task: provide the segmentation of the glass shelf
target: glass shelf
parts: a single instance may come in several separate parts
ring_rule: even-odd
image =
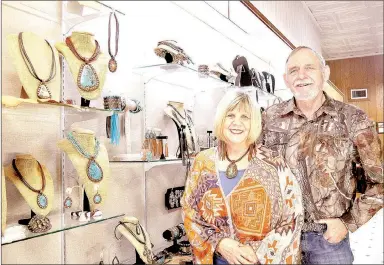
[[[11,96],[2,96],[2,105],[5,109],[10,108],[8,109],[16,108],[20,106],[46,107],[65,107],[65,115],[76,115],[80,113],[86,115],[92,113],[100,113],[106,116],[111,116],[114,111],[112,110],[98,108],[92,107],[84,107],[53,101],[50,102],[38,100],[36,102],[35,100],[19,98]],[[114,112],[121,113],[125,111],[116,111]]]
[[[33,233],[28,230],[26,225],[25,227],[26,232],[25,237],[9,241],[3,242],[5,238],[2,237],[2,246],[11,244],[35,238],[53,234],[81,227],[87,226],[93,224],[98,223],[117,218],[124,216],[124,214],[120,214],[111,216],[103,216],[99,219],[95,219],[91,218],[89,221],[83,222],[73,219],[69,219],[67,223],[63,227],[61,223],[63,221],[61,220],[62,214],[58,214],[51,216],[47,215],[51,222],[52,227],[49,231],[42,233]],[[5,236],[7,233],[7,228],[5,231]],[[6,227],[10,228],[11,226]]]
[[[176,64],[160,64],[158,65],[154,65],[138,67],[132,69],[132,73],[140,75],[145,78],[145,83],[149,83],[152,79],[153,80],[188,89],[195,90],[203,90],[210,88],[225,88],[231,86],[231,84],[221,80],[218,78],[210,75],[204,77],[200,77],[198,71],[189,67]]]
[[[66,10],[63,13],[63,22],[65,26],[65,36],[73,29],[78,25],[86,22],[91,20],[106,16],[109,16],[110,12],[114,11],[121,15],[125,15],[124,13],[114,8],[109,6],[101,1],[63,1],[63,10]]]
[[[123,160],[113,159],[109,161],[112,163],[139,163],[144,165],[144,170],[147,171],[148,171],[154,167],[159,166],[175,164],[182,164],[182,159],[178,158],[169,158],[171,159],[161,160],[146,161],[140,160]],[[192,158],[194,157],[190,158],[191,163],[192,163],[194,158]]]

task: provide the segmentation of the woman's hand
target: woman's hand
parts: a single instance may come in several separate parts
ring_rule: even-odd
[[[244,245],[233,239],[227,238],[223,238],[219,243],[216,249],[217,252],[226,259],[229,264],[255,264],[259,261],[258,260],[253,250],[250,246]]]

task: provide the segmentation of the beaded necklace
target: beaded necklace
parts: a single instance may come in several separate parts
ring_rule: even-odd
[[[83,156],[89,160],[87,166],[87,175],[89,179],[93,182],[100,182],[103,178],[103,173],[102,169],[98,163],[95,160],[98,155],[100,147],[100,144],[97,138],[95,138],[95,150],[94,155],[92,155],[85,151],[78,142],[70,131],[67,136],[67,138],[73,145],[78,152]]]

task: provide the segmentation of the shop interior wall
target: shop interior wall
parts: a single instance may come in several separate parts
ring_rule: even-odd
[[[345,96],[345,102],[352,104],[360,108],[366,112],[370,119],[376,122],[383,122],[384,120],[383,112],[384,108],[383,100],[384,96],[383,91],[383,55],[378,55],[372,56],[327,61],[327,63],[330,67],[331,70],[330,79],[340,90],[342,90]],[[368,88],[368,100],[350,100],[350,89],[356,89],[359,88]],[[383,148],[384,142],[383,134],[379,135]]]
[[[164,63],[163,59],[156,57],[153,50],[159,40],[170,39],[177,40],[180,45],[192,58],[196,64],[212,64],[218,62],[229,68],[234,57],[239,54],[246,56],[251,67],[272,72],[277,80],[276,90],[281,90],[281,96],[290,97],[281,79],[285,61],[290,49],[238,2],[231,3],[231,22],[225,12],[229,8],[223,4],[196,2],[129,2],[108,1],[108,4],[124,12],[127,16],[119,16],[120,26],[119,52],[117,59],[119,66],[116,74],[108,74],[103,93],[123,93],[130,97],[141,99],[144,103],[144,89],[140,77],[132,73],[133,67]],[[163,200],[166,189],[182,185],[185,180],[185,172],[181,165],[170,165],[151,169],[144,177],[142,165],[111,162],[112,179],[108,182],[110,194],[102,210],[109,214],[122,212],[138,217],[142,223],[146,224],[156,251],[169,244],[162,239],[161,233],[167,228],[181,222],[180,210],[169,212],[165,209]],[[60,153],[56,147],[56,143],[60,138],[60,114],[58,110],[42,110],[44,126],[40,123],[29,124],[40,117],[39,111],[31,111],[19,108],[11,113],[20,113],[19,118],[6,118],[3,111],[3,122],[8,122],[3,133],[3,164],[8,164],[15,153],[30,152],[40,161],[46,164],[55,177],[56,194],[61,194],[61,186]],[[126,240],[120,242],[113,238],[113,231],[116,221],[111,221],[65,232],[65,262],[70,263],[98,263],[101,250],[108,259],[116,252],[120,260],[133,261],[133,249]],[[61,41],[63,29],[61,25],[62,11],[60,2],[33,2],[22,1],[10,4],[3,2],[2,39],[8,34],[23,31],[31,31],[53,42]],[[60,251],[61,233],[48,237],[43,237],[3,247],[3,263],[61,263]],[[111,154],[115,152],[137,153],[140,149],[145,126],[165,126],[161,129],[175,134],[174,126],[158,109],[158,114],[144,118],[139,115],[128,115],[126,123],[128,129],[127,137],[118,148],[109,145],[106,138],[102,139]],[[199,130],[203,131],[207,128],[211,128],[216,104],[222,90],[210,88],[202,94],[198,94],[188,105],[195,105],[195,120],[199,120]],[[7,52],[7,46],[2,44],[2,79],[3,95],[19,96],[21,85]],[[78,25],[73,30],[93,32],[100,43],[103,52],[107,53],[107,38],[108,16],[101,17]],[[177,93],[163,93],[169,88],[168,84],[153,81],[146,86],[148,91],[157,92],[157,101],[146,101],[148,110],[156,111],[153,106],[167,100],[178,100],[177,94],[188,94],[181,87]],[[10,220],[16,220],[19,215],[28,214],[28,208],[14,187],[7,182],[9,212],[8,216]],[[104,137],[104,120],[100,117],[72,125],[93,128],[100,137]],[[65,96],[72,97],[75,92],[69,72],[64,75]],[[66,184],[72,185],[70,164],[65,164],[67,172]],[[61,195],[57,195],[55,211],[60,211]],[[39,129],[44,128],[44,133],[36,137],[36,130],[30,130],[31,126]],[[23,11],[25,6],[30,7],[38,12]],[[200,115],[196,114],[205,112],[207,119],[199,119]],[[66,130],[71,128],[69,116]],[[176,145],[170,144],[170,150],[174,151]],[[91,103],[100,106],[101,100]],[[39,246],[38,250],[30,246]],[[16,8],[18,4],[24,7]],[[148,123],[142,122],[148,118]],[[206,107],[210,103],[211,108]]]

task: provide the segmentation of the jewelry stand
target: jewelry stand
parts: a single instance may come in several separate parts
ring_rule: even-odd
[[[182,158],[182,149],[181,147],[183,143],[182,144],[182,139],[181,134],[182,136],[182,130],[174,120],[172,119],[173,120],[175,124],[177,129],[179,142],[179,146],[177,150],[180,150],[180,152],[178,155],[176,151],[176,157],[178,158]]]
[[[84,190],[83,201],[83,211],[87,211],[89,212],[91,211],[90,206],[89,200]]]
[[[81,107],[89,107],[90,103],[90,100],[84,99],[86,98],[81,97]]]
[[[139,254],[138,253],[136,249],[135,250],[136,262],[133,264],[145,264],[145,262],[141,259]]]
[[[37,214],[35,213],[31,210],[31,218],[23,219],[18,220],[18,224],[23,225],[28,225],[29,221]]]
[[[171,253],[174,253],[175,254],[179,252],[180,248],[180,247],[177,241],[179,240],[177,239],[173,239],[172,242],[173,240],[173,245],[165,249],[167,251]]]

